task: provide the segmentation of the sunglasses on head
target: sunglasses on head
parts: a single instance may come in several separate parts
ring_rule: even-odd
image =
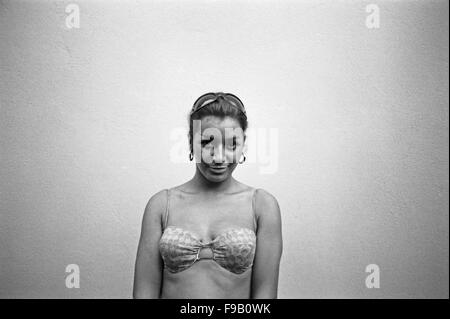
[[[241,100],[236,96],[230,93],[224,93],[221,92],[217,93],[207,93],[199,97],[195,102],[193,106],[190,114],[192,115],[193,114],[202,108],[216,101],[221,98],[222,98],[232,105],[240,110],[247,119],[247,117],[246,112],[243,104]]]

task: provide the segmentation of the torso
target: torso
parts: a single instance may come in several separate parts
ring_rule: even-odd
[[[179,227],[194,234],[204,242],[210,242],[230,228],[238,228],[256,231],[254,223],[252,200],[254,189],[250,187],[244,187],[233,193],[216,195],[198,194],[187,192],[182,185],[170,189],[170,195],[169,212],[166,227]],[[164,269],[161,298],[249,298],[251,285],[251,267],[242,273],[234,273],[224,268],[212,259],[200,259],[186,269],[175,273]]]

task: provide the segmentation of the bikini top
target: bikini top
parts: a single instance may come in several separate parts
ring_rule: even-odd
[[[165,269],[172,273],[177,273],[190,267],[199,260],[206,259],[212,259],[222,267],[231,272],[237,274],[241,274],[252,267],[256,248],[256,217],[254,209],[255,196],[256,190],[253,191],[252,200],[252,212],[253,216],[254,230],[242,227],[231,227],[226,229],[217,236],[212,241],[204,242],[195,233],[180,227],[172,226],[167,226],[167,222],[169,213],[169,207],[170,189],[167,189],[167,206],[165,215],[164,230],[159,242],[159,250],[163,260]]]

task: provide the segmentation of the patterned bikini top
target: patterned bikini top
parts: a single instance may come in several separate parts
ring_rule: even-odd
[[[188,230],[174,226],[167,226],[169,208],[170,188],[167,191],[167,206],[164,225],[164,230],[159,242],[159,250],[163,260],[165,269],[172,273],[176,273],[184,270],[190,267],[199,260],[204,259],[212,259],[222,267],[235,274],[241,274],[252,267],[256,248],[256,229],[257,225],[254,211],[255,191],[253,192],[252,199],[253,222],[255,231],[248,228],[238,227],[234,227],[228,228],[222,232],[214,239],[208,242],[204,242],[194,233]]]

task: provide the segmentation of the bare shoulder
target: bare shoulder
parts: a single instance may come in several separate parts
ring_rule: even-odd
[[[143,218],[144,222],[156,221],[160,221],[162,216],[166,210],[167,202],[167,189],[163,189],[152,195],[148,201],[146,205]]]
[[[255,209],[257,217],[272,220],[281,220],[280,211],[280,207],[276,198],[276,197],[266,190],[258,187],[255,191]]]

